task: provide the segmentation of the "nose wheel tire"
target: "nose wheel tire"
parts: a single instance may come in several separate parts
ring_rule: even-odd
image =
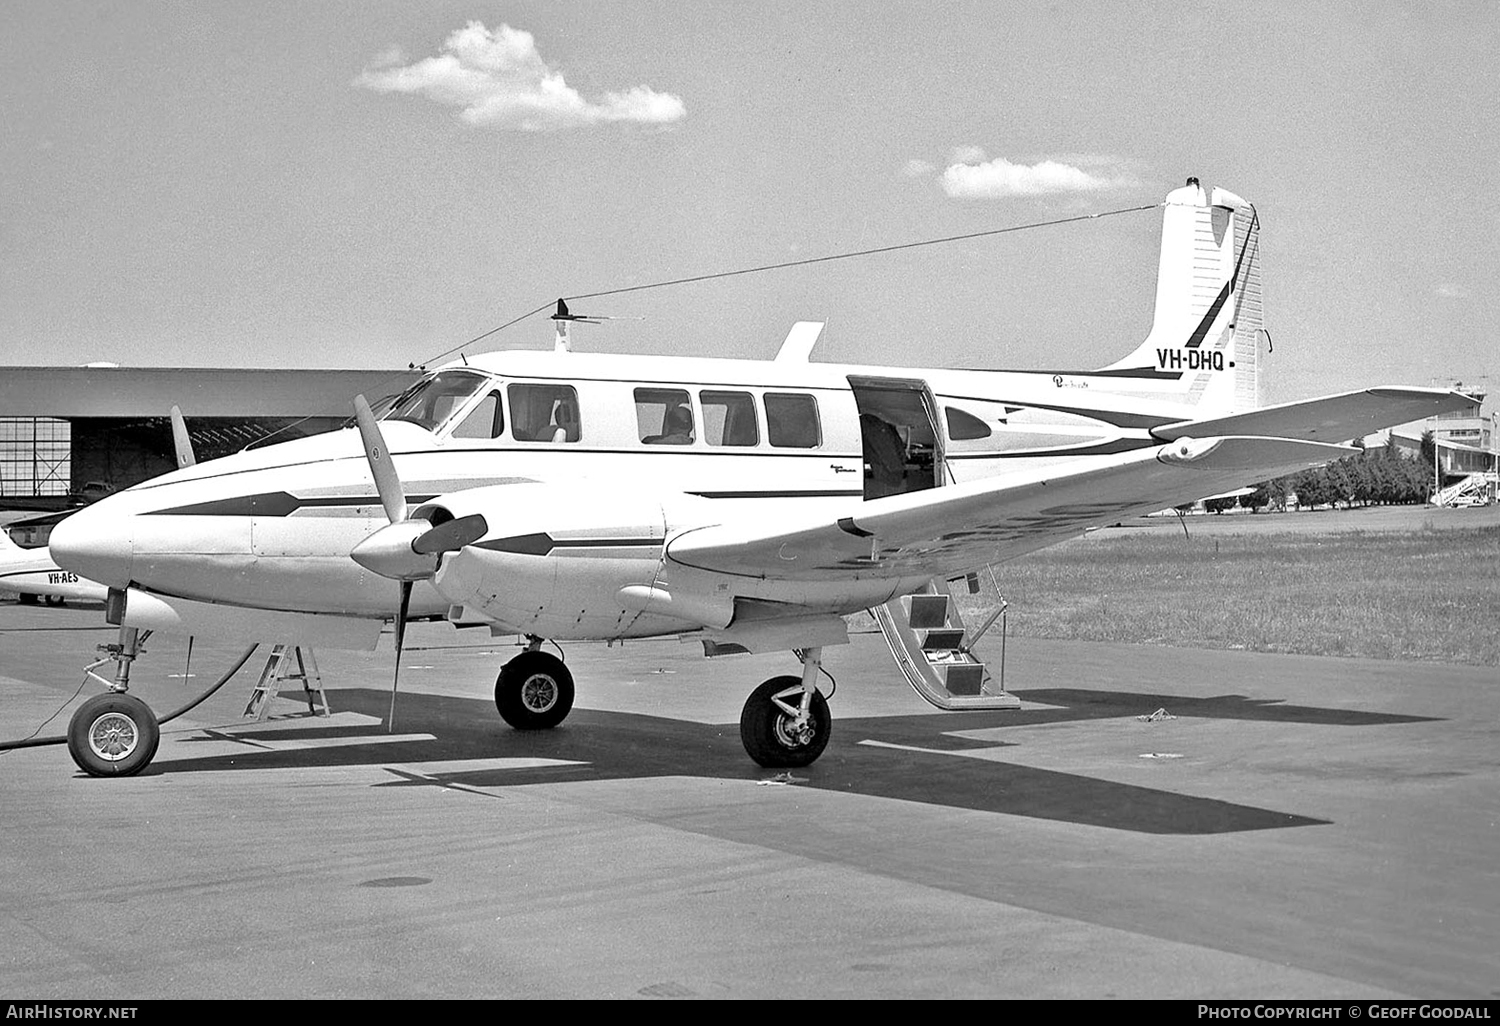
[[[497,709],[506,723],[519,730],[547,729],[561,723],[571,710],[574,699],[574,685],[572,675],[560,659],[539,651],[527,651],[517,656],[504,665],[496,681],[495,698]]]
[[[145,703],[123,692],[113,692],[95,696],[83,704],[71,718],[68,733],[68,750],[77,765],[91,776],[127,776],[137,773],[151,762],[158,748],[160,737],[159,726],[155,715]]]
[[[756,689],[745,703],[740,722],[741,739],[747,753],[759,765],[769,768],[805,767],[816,760],[827,746],[831,733],[831,717],[825,697],[815,689],[805,721],[798,715],[803,695],[801,677],[782,676],[767,680]]]

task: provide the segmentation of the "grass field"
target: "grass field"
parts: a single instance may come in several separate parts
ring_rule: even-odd
[[[1376,511],[1362,522],[1360,513],[1188,518],[1188,538],[1176,520],[1101,531],[995,567],[998,584],[1009,604],[1008,629],[1011,635],[1387,659],[1428,660],[1500,666],[1500,517],[1480,511],[1412,511]]]

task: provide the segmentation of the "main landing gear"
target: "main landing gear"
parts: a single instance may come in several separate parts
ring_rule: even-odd
[[[86,701],[71,718],[67,735],[68,750],[77,765],[91,776],[126,776],[135,774],[149,764],[156,752],[160,738],[159,722],[147,704],[127,694],[131,662],[145,651],[142,645],[152,632],[122,626],[118,643],[98,646],[104,656],[86,668],[87,675],[106,685],[110,690]],[[93,672],[95,668],[112,660],[116,662],[116,677],[112,683]]]
[[[831,717],[826,700],[814,684],[821,667],[821,647],[797,652],[803,663],[803,676],[778,676],[763,682],[750,696],[743,709],[740,722],[741,739],[746,751],[755,762],[766,768],[804,767],[816,760],[827,746],[831,733]]]
[[[803,667],[801,676],[789,675],[770,678],[755,689],[744,705],[740,721],[740,734],[745,750],[756,763],[767,768],[807,767],[823,753],[831,737],[831,716],[826,699],[814,684],[821,670],[821,647],[796,651]],[[528,648],[503,666],[495,683],[495,704],[504,721],[518,730],[537,730],[555,727],[565,719],[575,702],[573,677],[561,659],[540,650],[544,639],[528,635]]]
[[[561,659],[540,650],[541,638],[530,637],[527,649],[505,664],[498,675],[495,687],[495,702],[501,717],[512,727],[522,730],[548,729],[557,725],[568,715],[574,701],[574,685],[572,676]]]

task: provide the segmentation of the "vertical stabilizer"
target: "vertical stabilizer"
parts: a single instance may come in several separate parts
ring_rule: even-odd
[[[1205,190],[1195,178],[1168,194],[1165,201],[1154,319],[1148,338],[1129,356],[1103,370],[1118,382],[1119,390],[1172,399],[1200,407],[1200,413],[1227,413],[1256,408],[1260,404],[1259,353],[1263,343],[1258,216],[1253,206],[1225,189]]]

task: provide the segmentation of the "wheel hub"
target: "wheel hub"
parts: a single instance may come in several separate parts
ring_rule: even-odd
[[[88,743],[94,754],[105,761],[116,762],[125,759],[134,751],[139,741],[139,733],[133,720],[119,712],[107,712],[96,719],[90,727],[88,734]]]
[[[559,690],[556,682],[549,675],[535,674],[525,680],[520,690],[520,696],[523,706],[532,713],[544,713],[552,708],[558,700]]]
[[[803,747],[812,741],[816,732],[816,726],[811,716],[803,717],[795,717],[784,714],[777,717],[775,728],[776,737],[780,743],[789,748]]]

